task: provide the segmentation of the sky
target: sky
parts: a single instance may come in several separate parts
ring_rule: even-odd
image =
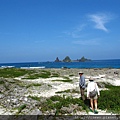
[[[35,62],[54,61],[57,57],[62,61],[67,55],[73,60],[79,59],[83,56],[86,58],[94,60],[111,59],[120,59],[120,0],[0,0],[0,63],[28,62]]]

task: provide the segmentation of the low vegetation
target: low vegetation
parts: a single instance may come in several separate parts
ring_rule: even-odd
[[[31,74],[35,72],[32,70],[28,70],[16,68],[3,68],[5,69],[0,69],[0,77],[8,78],[12,78],[16,77],[23,76],[26,74]]]
[[[0,84],[4,84],[4,81],[0,81]]]
[[[109,112],[117,113],[120,114],[120,86],[114,86],[109,84],[105,84],[105,87],[109,89],[110,90],[101,91],[101,95],[99,99],[98,100],[98,105],[99,109],[106,110]]]
[[[26,104],[21,105],[18,109],[18,113],[20,113],[25,107],[26,109]]]
[[[29,95],[28,97],[34,100],[39,101],[40,101],[40,97],[35,96],[31,96]]]
[[[57,73],[52,73],[51,77],[59,77],[61,76]]]
[[[52,80],[53,82],[57,81],[62,82],[72,82],[72,80],[68,79],[66,80]]]
[[[78,106],[82,106],[82,110],[79,109],[80,111],[85,110],[87,111],[88,110],[86,106],[83,101],[78,98],[68,97],[64,97],[66,96],[61,97],[56,95],[57,96],[53,96],[48,99],[40,105],[41,107],[41,111],[43,112],[47,111],[56,110],[56,115],[60,115],[63,114],[67,113],[67,111],[65,112],[64,110],[65,113],[63,113],[62,108],[63,107],[69,107],[71,104],[76,105],[77,103]],[[73,111],[76,112],[74,111],[79,110],[77,108]]]
[[[51,72],[47,71],[40,71],[39,73],[35,73],[31,74],[28,76],[23,79],[32,79],[45,78],[50,78],[51,76]]]
[[[67,89],[67,90],[55,92],[58,93],[78,93],[80,92],[74,89]]]
[[[71,74],[70,73],[69,77],[73,77],[75,75]]]
[[[25,87],[28,88],[33,86],[37,86],[35,87],[40,86],[42,85],[38,83],[32,83],[34,84],[30,84]]]
[[[59,77],[59,74],[57,73],[53,73],[47,70],[37,70],[39,71],[28,69],[30,70],[26,69],[12,68],[3,68],[5,69],[0,69],[0,77],[7,78],[13,78],[22,76],[26,76],[22,78],[25,79],[31,79],[46,78],[55,77]]]

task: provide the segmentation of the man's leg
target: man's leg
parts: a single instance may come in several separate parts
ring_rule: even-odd
[[[80,90],[81,98],[82,100],[82,88],[80,86]]]
[[[80,88],[82,100],[85,100],[84,91],[84,89],[82,88]]]

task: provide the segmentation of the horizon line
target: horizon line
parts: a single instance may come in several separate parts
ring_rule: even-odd
[[[33,61],[29,62],[31,61],[27,62],[29,61],[21,62],[0,62],[0,64],[6,64],[19,63],[33,63],[46,62],[55,62],[55,59],[54,61],[50,61],[46,60],[48,61]],[[105,60],[120,60],[120,58],[116,59],[112,58],[114,59],[91,59],[89,60],[94,61]],[[62,62],[64,61],[59,61]],[[84,61],[87,62],[88,62],[88,61]],[[74,60],[73,62],[75,62]],[[71,62],[72,62],[72,61],[71,60]],[[89,61],[89,62],[90,62],[91,61]]]

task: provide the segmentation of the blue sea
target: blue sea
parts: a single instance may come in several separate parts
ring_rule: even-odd
[[[2,63],[1,62],[0,67],[8,67],[23,68],[21,67],[25,68],[23,67],[30,68],[35,68],[33,67],[40,68],[120,68],[120,59],[113,59],[111,60],[95,60],[83,62],[33,62],[17,63]]]

